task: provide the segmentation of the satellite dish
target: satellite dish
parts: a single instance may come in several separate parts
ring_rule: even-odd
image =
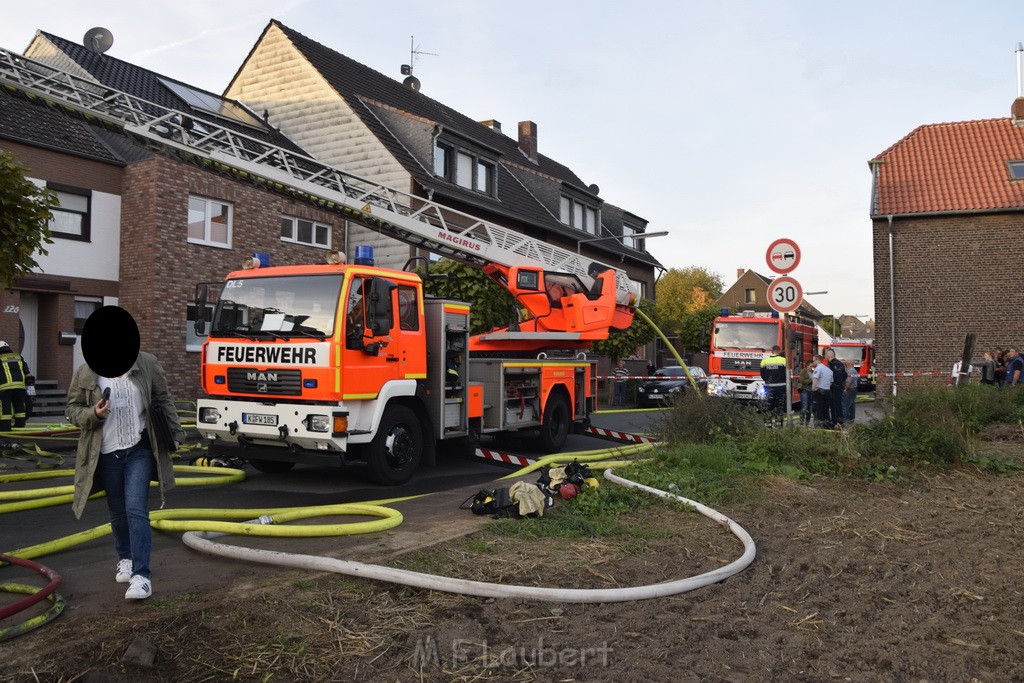
[[[109,50],[113,43],[113,35],[108,29],[101,27],[95,27],[87,31],[83,39],[83,46],[90,51],[97,54],[101,54]]]
[[[418,92],[420,90],[421,86],[420,80],[416,77],[411,75],[403,80],[403,85],[413,90]]]
[[[596,195],[594,196],[599,195],[600,191],[600,187],[596,184],[593,184],[589,185],[588,190],[591,194]]]

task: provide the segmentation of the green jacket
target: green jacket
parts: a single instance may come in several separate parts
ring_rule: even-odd
[[[100,454],[102,435],[102,421],[96,416],[94,407],[101,397],[97,382],[98,377],[86,364],[82,364],[74,373],[68,393],[66,416],[67,420],[82,430],[77,447],[75,467],[73,513],[80,519],[89,495],[99,490],[94,477]],[[130,371],[130,378],[140,391],[144,405],[144,418],[150,441],[150,448],[156,455],[156,474],[163,504],[165,490],[171,489],[175,484],[170,452],[158,447],[149,407],[155,402],[163,406],[176,441],[183,442],[185,433],[180,424],[173,399],[168,389],[165,374],[157,359],[151,354],[141,352]]]

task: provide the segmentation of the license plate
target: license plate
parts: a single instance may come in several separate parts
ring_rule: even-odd
[[[242,418],[243,424],[254,425],[277,426],[278,422],[278,416],[271,414],[263,414],[243,413]]]

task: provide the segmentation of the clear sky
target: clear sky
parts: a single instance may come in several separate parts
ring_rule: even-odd
[[[588,184],[597,183],[604,199],[649,220],[649,231],[670,230],[670,237],[650,239],[648,249],[667,267],[701,266],[720,275],[729,287],[742,267],[769,274],[764,251],[776,237],[795,239],[802,252],[802,264],[792,273],[808,292],[827,291],[807,299],[826,314],[874,314],[868,160],[922,124],[1006,117],[1017,92],[1015,47],[1024,37],[1019,1],[890,0],[658,1],[612,2],[436,0],[431,1],[269,0],[152,0],[134,5],[108,0],[52,0],[46,3],[7,2],[0,25],[0,46],[22,53],[38,28],[79,42],[90,27],[104,26],[115,35],[111,55],[215,92],[222,92],[271,17],[368,66],[401,80],[400,65],[410,62],[410,37],[421,52],[413,64],[423,92],[473,118],[499,120],[512,136],[519,120],[536,121],[540,152],[572,168]]]

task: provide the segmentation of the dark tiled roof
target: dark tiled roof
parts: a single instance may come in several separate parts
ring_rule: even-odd
[[[79,44],[41,30],[38,35],[43,37],[104,85],[174,110],[190,112],[198,119],[209,119],[214,118],[203,110],[193,108],[161,83],[161,79],[181,85],[220,101],[236,104],[237,102],[156,73],[105,54],[93,53]],[[301,148],[268,126],[257,128],[240,124],[228,119],[216,117],[215,122],[234,131],[296,152],[305,153]]]
[[[267,29],[276,25],[297,49],[347,103],[388,150],[425,189],[433,191],[434,197],[443,201],[447,199],[513,219],[574,240],[587,237],[580,231],[562,224],[558,218],[561,183],[567,184],[587,194],[587,184],[567,167],[541,154],[534,163],[519,148],[518,140],[502,134],[399,82],[331,49],[272,19]],[[441,126],[462,141],[492,153],[497,161],[497,197],[490,197],[465,189],[436,176],[432,172],[432,136],[435,126]],[[621,209],[603,220],[615,235],[622,235]],[[611,241],[594,245],[602,250],[621,253],[621,246]],[[628,250],[649,258],[644,252]]]
[[[876,171],[873,216],[955,212],[968,212],[1024,209],[1024,181],[1011,179],[1007,161],[1024,161],[1024,129],[1014,125],[1010,117],[966,122],[932,124],[919,127],[871,161]]]
[[[100,130],[94,128],[80,119],[73,118],[60,110],[33,103],[0,89],[0,137],[19,142],[109,163],[121,165],[130,160],[126,156],[128,149],[116,151]]]

